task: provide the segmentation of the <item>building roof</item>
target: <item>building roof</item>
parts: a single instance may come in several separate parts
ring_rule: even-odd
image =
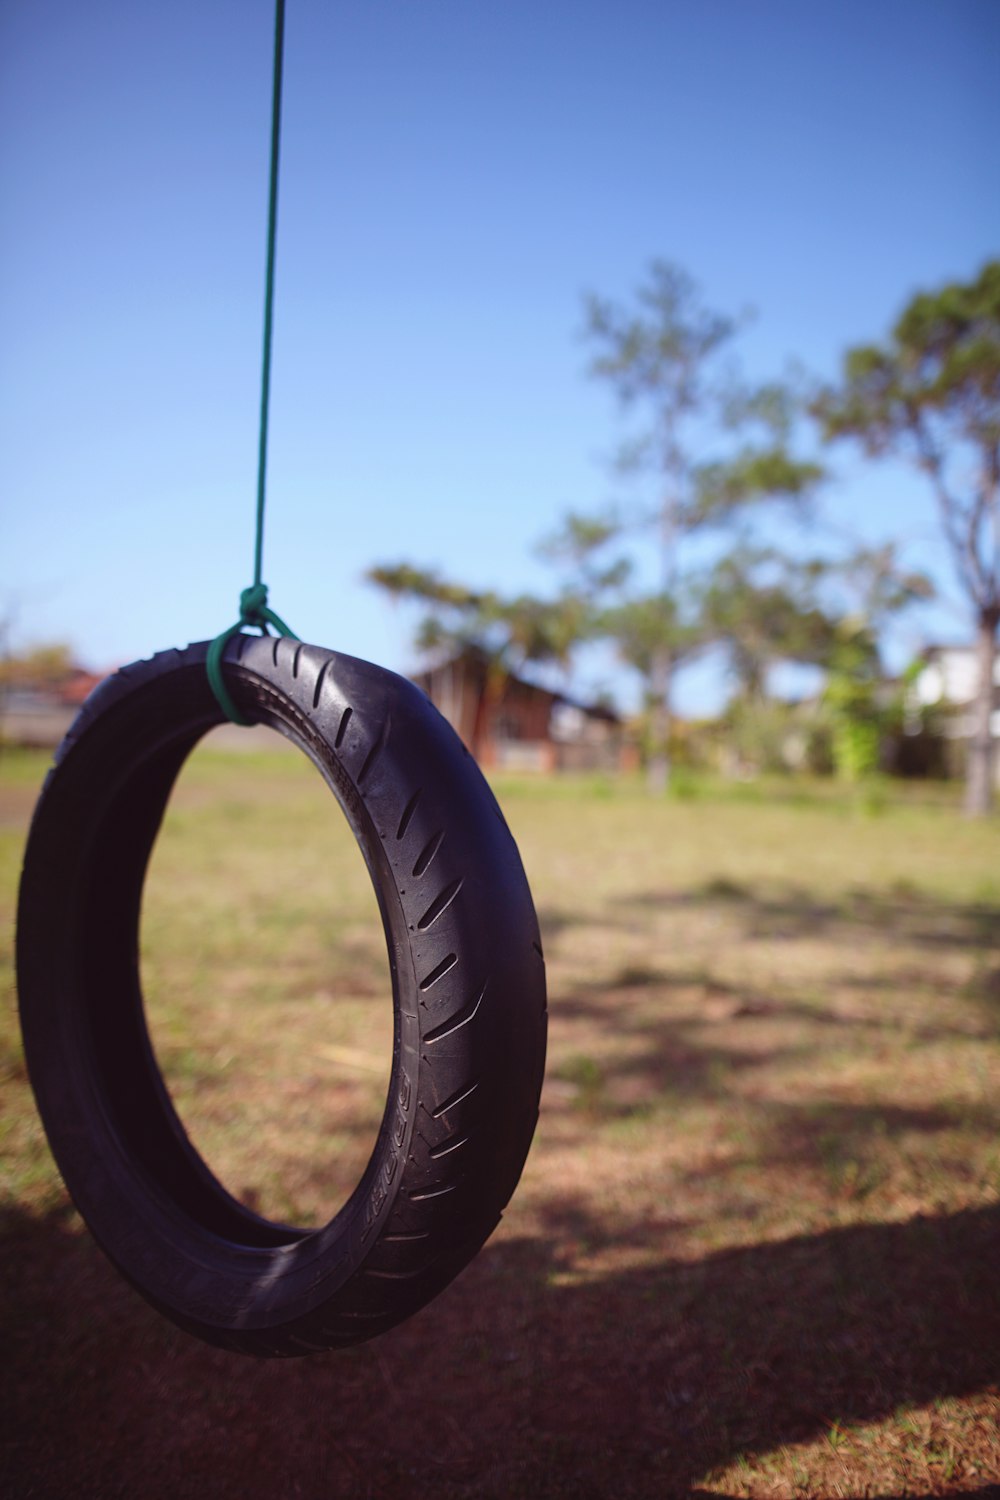
[[[542,696],[550,700],[553,706],[563,706],[574,709],[587,716],[614,725],[623,723],[621,714],[606,703],[589,703],[558,691],[552,690],[506,669],[504,682],[527,694]],[[477,677],[483,677],[493,664],[486,651],[470,645],[462,652],[433,661],[423,670],[412,674],[412,680],[425,691],[429,691],[429,685],[432,675],[450,668],[463,667],[472,670]]]

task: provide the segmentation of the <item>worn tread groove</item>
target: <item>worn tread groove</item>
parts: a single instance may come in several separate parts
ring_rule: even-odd
[[[425,1272],[426,1267],[422,1265],[401,1271],[382,1270],[374,1268],[366,1268],[363,1273],[365,1276],[380,1280],[402,1281],[413,1279]]]
[[[458,1092],[432,1111],[432,1118],[438,1119],[471,1096],[479,1088],[479,1081],[477,1080]]]
[[[445,886],[417,922],[418,929],[423,931],[431,927],[457,896],[462,886],[464,877],[460,877]]]
[[[359,787],[366,780],[384,749],[388,739],[391,722],[391,718],[387,716],[376,740],[369,750],[356,780]]]
[[[241,663],[249,637],[240,631],[233,639],[236,641],[236,661]]]
[[[458,1183],[439,1184],[431,1188],[410,1191],[409,1196],[411,1202],[418,1202],[441,1197],[455,1190]]]
[[[314,711],[318,707],[322,689],[326,675],[332,664],[332,658],[324,662],[317,677],[313,697],[313,707]]]
[[[422,794],[422,788],[418,788],[408,802],[402,814],[396,834],[397,841],[403,838],[408,828]]]
[[[445,957],[419,984],[420,991],[425,991],[431,987],[458,962],[457,954],[449,953]]]
[[[387,1234],[382,1237],[381,1243],[385,1244],[394,1243],[407,1243],[425,1240],[430,1238],[430,1231],[420,1231],[402,1232]]]
[[[292,673],[293,679],[297,679],[299,671],[299,665],[301,656],[304,646],[300,643],[297,647],[294,653],[292,667]]]
[[[280,636],[275,636],[272,648],[272,663],[276,668],[278,664],[278,655],[281,638]]]
[[[445,837],[445,830],[438,830],[427,843],[418,856],[412,870],[412,875],[416,878],[422,876],[438,852]]]
[[[432,1044],[447,1037],[473,1019],[477,1013],[484,997],[488,982],[488,979],[483,985],[474,999],[451,1017],[441,1023],[423,1036],[424,1043]]]
[[[344,739],[353,712],[352,708],[349,706],[344,709],[336,735],[334,748],[339,750]]]
[[[429,1155],[431,1159],[437,1160],[453,1152],[468,1143],[470,1137],[466,1135],[459,1137],[451,1137],[430,1151]]]

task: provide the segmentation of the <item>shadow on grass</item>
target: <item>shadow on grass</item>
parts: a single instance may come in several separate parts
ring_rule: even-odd
[[[724,905],[743,915],[746,937],[785,938],[822,935],[835,926],[876,930],[882,937],[897,938],[922,946],[979,947],[1000,942],[1000,910],[993,904],[977,902],[944,902],[909,886],[888,893],[855,886],[846,891],[839,901],[823,899],[804,887],[789,885],[778,891],[759,891],[745,884],[717,877],[690,891],[655,890],[620,898],[618,904],[646,909],[699,905]]]
[[[705,969],[688,971],[641,961],[573,985],[571,994],[558,997],[559,1012],[568,1019],[607,1017],[607,998],[610,991],[690,991],[690,1008],[704,1018],[729,1020],[752,1016],[778,1016],[826,1025],[898,1030],[902,1026],[914,1040],[929,1041],[958,1037],[986,1038],[995,1035],[1000,1015],[1000,970],[994,961],[1000,946],[1000,907],[982,903],[943,902],[909,889],[892,896],[855,887],[836,902],[799,887],[763,892],[721,877],[689,890],[653,889],[614,899],[599,915],[599,926],[649,936],[650,914],[691,911],[729,920],[730,928],[724,940],[730,945],[748,941],[777,943],[822,938],[851,953],[868,941],[909,946],[908,964],[889,975],[877,972],[859,975],[855,966],[843,974],[828,973],[823,984],[838,999],[830,1004],[806,1003],[755,993],[709,975]],[[908,984],[921,991],[928,982],[918,954],[924,949],[979,954],[978,968],[958,997],[973,1002],[976,1009],[968,1015],[938,1020],[903,1019],[864,1002],[864,997],[887,991],[904,995]],[[546,945],[555,952],[577,926],[593,924],[595,914],[543,907],[539,920]],[[844,991],[858,991],[862,1003],[855,1006],[838,994]],[[614,1013],[628,1025],[628,1006],[620,1005]]]
[[[608,997],[613,993],[627,1000],[631,991],[654,990],[689,993],[689,1010],[685,1022],[730,1021],[751,1018],[778,1018],[803,1021],[823,1027],[839,1027],[879,1032],[904,1030],[913,1041],[933,1041],[964,1038],[991,1039],[998,1035],[992,1012],[1000,1019],[1000,971],[987,971],[963,989],[963,997],[978,1002],[979,1017],[974,1014],[947,1022],[920,1022],[864,1005],[864,997],[886,992],[894,995],[905,989],[905,976],[836,975],[828,980],[829,989],[862,992],[860,1006],[839,1000],[827,1005],[766,996],[752,989],[708,976],[704,969],[672,971],[628,964],[608,976],[574,984],[570,994],[560,994],[554,1002],[563,1019],[609,1022]],[[629,1025],[629,1012],[624,1005],[614,1009],[615,1024]]]
[[[706,1103],[724,1109],[746,1094],[738,1080],[760,1070],[766,1077],[777,1062],[822,1060],[832,1044],[852,1048],[863,1058],[880,1035],[892,1044],[990,1040],[996,1035],[989,1021],[961,1018],[954,1023],[918,1024],[842,1006],[824,1009],[821,1004],[764,999],[694,973],[617,975],[614,984],[577,983],[570,994],[552,998],[551,1007],[563,1023],[582,1023],[575,1051],[570,1040],[549,1064],[544,1101],[546,1116],[567,1121],[577,1114],[582,1124],[645,1118],[684,1103]],[[862,1137],[963,1128],[994,1135],[1000,1125],[997,1108],[966,1103],[909,1108],[876,1102],[857,1106],[819,1096],[813,1104],[772,1110],[775,1143],[836,1136],[849,1146]],[[754,1043],[754,1027],[776,1019],[802,1023],[793,1029],[767,1033],[766,1045]],[[764,1115],[771,1106],[750,1088],[756,1113]]]
[[[696,1261],[662,1258],[663,1225],[655,1242],[641,1227],[596,1222],[578,1201],[551,1202],[541,1238],[499,1237],[435,1304],[375,1344],[311,1360],[261,1364],[200,1346],[158,1319],[112,1271],[67,1213],[6,1217],[4,1290],[4,1493],[8,1496],[159,1497],[357,1497],[664,1496],[688,1494],[714,1467],[785,1444],[890,1416],[899,1408],[983,1391],[1000,1378],[1000,1311],[995,1280],[1000,1251],[1000,1208],[850,1228],[717,1253]],[[605,1246],[602,1273],[578,1272],[581,1243]],[[896,1478],[872,1452],[872,1486],[889,1492]]]
[[[777,890],[771,885],[763,890],[723,877],[716,877],[690,889],[663,888],[632,893],[614,898],[600,917],[609,926],[629,927],[629,911],[636,908],[644,913],[700,907],[707,909],[721,908],[743,917],[745,937],[795,938],[822,935],[839,926],[877,931],[882,937],[899,938],[920,946],[982,947],[1000,943],[1000,908],[988,902],[944,902],[909,886],[887,892],[853,886],[837,901],[792,883]],[[551,906],[539,912],[542,934],[550,942],[565,932],[593,920],[593,913]]]

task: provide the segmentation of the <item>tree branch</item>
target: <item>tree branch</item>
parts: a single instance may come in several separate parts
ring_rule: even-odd
[[[945,535],[953,553],[956,568],[962,581],[978,608],[982,608],[990,592],[981,561],[975,546],[975,527],[972,517],[965,515],[959,502],[949,491],[944,480],[942,458],[932,441],[920,412],[911,402],[907,406],[908,423],[916,441],[922,465],[930,478],[937,502]],[[957,524],[960,518],[963,524],[964,534]]]
[[[993,538],[992,601],[993,608],[1000,608],[1000,441],[994,443],[989,453],[989,470],[987,478],[988,492],[988,505],[991,519]]]

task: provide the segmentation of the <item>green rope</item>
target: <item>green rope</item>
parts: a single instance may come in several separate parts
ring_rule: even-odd
[[[278,178],[283,60],[284,0],[276,0],[273,89],[266,275],[257,494],[257,513],[254,584],[261,584],[270,380]]]
[[[207,653],[206,668],[210,686],[221,708],[232,722],[245,726],[253,722],[240,714],[229,693],[224,680],[222,662],[226,646],[231,638],[246,626],[259,628],[265,634],[269,633],[267,626],[272,625],[281,636],[299,639],[288,625],[267,604],[268,592],[265,584],[257,583],[241,592],[240,601],[240,618],[211,642]]]
[[[280,132],[285,0],[276,0],[268,224],[257,492],[253,585],[240,593],[240,618],[210,643],[206,664],[209,683],[216,698],[227,717],[237,724],[246,725],[251,723],[239,713],[226,687],[222,669],[222,660],[228,641],[245,627],[258,628],[266,635],[270,624],[282,635],[297,639],[293,632],[277,614],[268,607],[268,591],[262,580],[262,571],[273,310],[273,300]]]

